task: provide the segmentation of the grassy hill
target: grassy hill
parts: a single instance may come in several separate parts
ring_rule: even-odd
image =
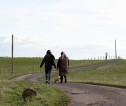
[[[122,86],[126,87],[126,60],[119,60],[113,64],[106,66],[101,67],[96,69],[84,70],[76,72],[70,72],[68,76],[70,82],[80,82],[85,83],[98,84],[107,85],[118,86]]]

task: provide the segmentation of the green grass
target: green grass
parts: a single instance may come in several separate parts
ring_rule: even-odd
[[[11,58],[0,58],[0,106],[60,106],[67,106],[68,102],[69,104],[69,99],[64,92],[58,90],[48,85],[47,85],[40,83],[36,83],[24,81],[25,82],[16,82],[10,79],[16,76],[19,76],[24,74],[40,72],[40,69],[39,66],[42,60],[41,58],[14,58],[14,72],[15,73],[11,74]],[[29,88],[38,89],[38,95],[35,97],[34,97],[32,101],[24,102],[23,101],[21,97],[22,92],[24,88]],[[43,68],[41,71],[42,72],[43,72]]]
[[[68,96],[67,96],[62,92],[56,89],[51,87],[51,86],[38,83],[28,82],[23,82],[7,81],[0,81],[0,106],[60,106],[58,105],[63,106],[67,106],[69,102],[69,100]],[[23,88],[27,88],[36,89],[38,93],[37,92],[37,96],[33,97],[30,101],[28,99],[27,102],[24,102],[21,95],[22,95],[22,91],[25,89]]]
[[[11,58],[0,58],[0,79],[4,80],[5,79],[9,79],[14,77],[17,76],[24,74],[32,73],[41,72],[43,72],[43,68],[40,72],[40,68],[39,67],[42,59],[40,58],[14,58],[14,70],[12,75],[11,72]]]
[[[40,71],[40,68],[39,67],[42,60],[41,58],[14,58],[14,71],[12,75],[11,72],[11,58],[0,58],[0,79],[4,80],[5,79],[10,79],[16,76],[18,76],[24,74],[33,73],[40,72],[44,72],[44,65],[43,67]],[[70,68],[74,68],[87,66],[100,63],[103,62],[105,62],[105,60],[70,60]],[[54,62],[57,63],[57,60]]]
[[[13,61],[14,65],[14,73],[19,73],[32,72],[37,71],[35,72],[40,71],[39,67],[41,60],[41,58],[14,58],[14,63]],[[1,73],[10,73],[11,71],[11,58],[0,58],[0,65]]]
[[[84,70],[76,72],[70,72],[68,76],[70,82],[81,82],[85,83],[98,84],[118,86],[126,86],[126,60],[121,60],[119,61],[118,61],[115,63],[111,65],[98,68],[99,69]]]
[[[93,65],[107,61],[105,60],[70,60],[70,68],[76,68],[88,66]],[[108,61],[109,61],[109,60],[108,59]]]

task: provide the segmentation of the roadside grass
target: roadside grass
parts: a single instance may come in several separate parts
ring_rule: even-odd
[[[69,100],[68,96],[65,95],[64,92],[63,92],[48,85],[37,83],[29,82],[25,81],[27,82],[21,81],[22,82],[16,81],[0,81],[0,106],[67,106],[69,102]],[[33,97],[31,100],[27,100],[27,102],[24,102],[21,95],[22,95],[22,90],[23,92],[24,88],[29,88],[37,90],[37,96]]]
[[[117,86],[126,86],[126,60],[120,60],[118,61],[113,64],[106,66],[95,69],[85,70],[74,72],[69,72],[68,79],[71,82],[79,82],[83,83],[98,84]]]

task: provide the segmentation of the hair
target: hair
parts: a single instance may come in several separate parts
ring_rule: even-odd
[[[61,55],[65,53],[63,52],[62,50]]]
[[[51,50],[47,50],[47,53],[45,54],[51,54]]]
[[[67,57],[65,53],[62,51],[61,54],[61,59],[63,59]]]

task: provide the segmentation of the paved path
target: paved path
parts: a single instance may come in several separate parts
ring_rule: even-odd
[[[63,90],[64,91],[70,96],[71,100],[70,105],[68,106],[126,106],[126,89],[123,89],[111,87],[101,86],[85,84],[75,83],[70,83],[66,84],[54,84],[52,85],[58,88]]]
[[[111,87],[101,86],[85,84],[78,83],[74,83],[60,84],[61,83],[53,84],[55,83],[51,84],[50,85],[55,87],[67,93],[69,96],[71,100],[70,104],[68,105],[71,106],[126,106],[126,89],[117,88]],[[27,80],[36,82],[42,75],[41,73],[37,73],[35,74],[30,74],[21,76],[14,79],[15,80]]]

